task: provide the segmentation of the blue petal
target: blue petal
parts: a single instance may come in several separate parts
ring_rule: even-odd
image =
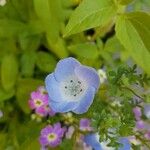
[[[79,79],[84,80],[88,83],[89,86],[93,86],[96,90],[97,91],[99,87],[100,83],[100,80],[98,75],[95,69],[93,69],[93,68],[81,65],[75,68],[75,73]]]
[[[103,150],[99,141],[98,134],[96,134],[92,133],[94,134],[89,134],[84,137],[84,142],[90,146],[95,150]]]
[[[72,101],[66,102],[68,101],[63,102],[59,102],[59,103],[51,101],[49,101],[49,104],[52,109],[54,112],[58,112],[62,113],[71,111],[72,110],[76,107],[77,103],[77,102]]]
[[[120,143],[124,145],[118,149],[120,150],[130,150],[131,149],[131,145],[128,139],[126,138],[120,138],[119,140],[119,144]]]
[[[93,101],[95,93],[95,88],[91,87],[89,87],[89,90],[88,88],[84,96],[79,100],[78,105],[73,111],[73,112],[77,114],[81,114],[87,112],[89,108]]]
[[[68,58],[64,59],[59,61],[57,64],[55,71],[55,77],[57,81],[61,81],[68,77],[69,76],[74,74],[74,69],[81,64],[75,59],[71,57]]]
[[[45,81],[46,89],[50,98],[51,101],[59,102],[63,101],[59,88],[59,84],[56,80],[53,73],[51,74],[50,74],[46,77]]]

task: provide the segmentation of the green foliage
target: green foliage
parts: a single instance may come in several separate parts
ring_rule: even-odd
[[[118,3],[122,5],[126,5],[133,1],[134,0],[118,0]]]
[[[56,61],[55,57],[54,57],[48,53],[44,52],[38,52],[37,54],[37,58],[36,63],[38,67],[41,71],[46,72],[48,73],[53,71],[56,65]]]
[[[113,0],[93,0],[95,1],[88,0],[84,0],[80,5],[74,12],[72,15],[66,28],[64,36],[66,36],[80,32],[90,28],[99,26],[102,27],[104,26],[112,20],[116,13],[116,10],[115,5],[113,2]]]
[[[124,47],[128,50],[130,54],[137,63],[149,74],[150,74],[150,67],[146,67],[150,65],[150,54],[149,50],[150,46],[148,40],[150,36],[150,18],[149,14],[141,12],[133,12],[135,13],[131,13],[119,16],[117,20],[116,27],[116,34],[118,38]]]
[[[28,105],[28,101],[31,92],[39,86],[43,85],[46,75],[53,71],[59,59],[70,56],[75,57],[82,63],[97,68],[95,69],[103,68],[107,70],[108,83],[102,84],[95,98],[94,102],[87,113],[80,115],[73,114],[75,126],[79,123],[79,119],[83,117],[92,118],[92,124],[101,136],[101,141],[111,139],[109,145],[118,148],[117,138],[121,136],[129,136],[133,131],[134,121],[132,109],[136,104],[131,103],[131,99],[135,96],[143,100],[148,103],[150,102],[150,96],[146,93],[141,92],[141,88],[147,91],[150,89],[150,41],[150,17],[149,12],[150,8],[150,4],[149,0],[59,0],[7,0],[6,6],[0,6],[0,111],[4,112],[4,117],[0,118],[0,150],[6,150],[11,149],[20,150],[25,150],[40,149],[38,138],[41,130],[46,124],[36,122],[31,120],[31,111]],[[74,139],[70,140],[66,140],[56,149],[65,150],[66,148],[71,150],[74,143]],[[58,114],[53,118],[47,118],[47,123],[52,124],[56,122],[63,121],[63,116]],[[110,133],[109,128],[115,128],[115,133]],[[133,145],[133,148],[138,149],[137,146]],[[121,107],[116,104],[121,104]]]
[[[18,73],[18,63],[14,55],[8,55],[4,57],[2,61],[1,68],[1,81],[3,88],[7,91],[11,90],[15,85]]]
[[[83,44],[78,44],[69,46],[69,48],[70,52],[78,56],[83,57],[89,59],[96,59],[98,57],[99,53],[98,49],[96,45],[92,43],[81,43]]]

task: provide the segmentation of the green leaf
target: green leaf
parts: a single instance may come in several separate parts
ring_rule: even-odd
[[[67,23],[66,29],[64,35],[64,36],[68,36],[72,34],[78,33],[87,29],[88,29],[99,26],[101,27],[105,26],[115,15],[116,13],[116,7],[113,1],[111,0],[83,0],[81,4],[79,6],[73,13],[70,19],[68,25]]]
[[[81,44],[78,44],[69,46],[69,50],[72,51],[70,52],[78,56],[90,59],[94,59],[98,57],[99,53],[98,49],[96,45],[92,43],[85,43]]]
[[[3,58],[1,66],[1,81],[3,88],[7,91],[8,91],[13,88],[16,82],[16,81],[18,74],[18,63],[15,56],[13,55],[7,55]]]
[[[118,3],[122,5],[126,5],[132,2],[134,0],[118,0]]]
[[[1,87],[0,90],[0,102],[2,102],[9,99],[14,96],[15,92],[15,90],[14,89],[10,91],[4,91]]]
[[[34,72],[35,63],[36,63],[37,54],[34,52],[32,51],[28,51],[24,53],[21,58],[21,72],[23,76],[28,77],[29,77],[33,76]]]
[[[150,39],[150,15],[146,13],[142,12],[132,12],[134,13],[130,13],[122,15],[117,18],[116,27],[116,34],[121,43],[129,53],[131,57],[135,60],[135,62],[143,68],[146,73],[150,74],[150,44],[148,39]]]
[[[46,52],[41,52],[43,51],[39,52],[38,52],[37,56],[37,60],[36,63],[39,69],[44,72],[52,72],[53,71],[55,67],[57,62],[55,58],[53,56]]]
[[[17,34],[22,32],[25,28],[26,27],[25,24],[22,23],[22,22],[9,19],[0,19],[0,37],[4,37],[3,38],[5,37],[16,36]]]
[[[17,92],[16,94],[18,103],[22,110],[26,113],[30,113],[30,109],[28,103],[28,101],[30,97],[30,93],[38,88],[38,86],[44,85],[42,84],[44,83],[40,80],[29,78],[25,78],[27,79],[19,79],[17,86]]]
[[[62,15],[61,2],[60,0],[54,0],[56,1],[50,0],[43,0],[45,1],[38,0],[34,0],[34,5],[35,11],[37,15],[40,20],[43,27],[45,29],[47,41],[49,46],[49,50],[56,54],[59,58],[67,57],[68,55],[67,51],[66,50],[65,45],[62,43],[64,42],[60,36],[60,26],[62,21],[61,19]],[[60,47],[62,48],[59,48]]]

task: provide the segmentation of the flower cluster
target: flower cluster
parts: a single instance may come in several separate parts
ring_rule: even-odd
[[[42,117],[50,115],[48,116],[54,116],[55,114],[55,113],[50,107],[48,104],[49,100],[48,95],[44,87],[42,86],[40,86],[37,90],[32,92],[31,95],[29,102],[29,107],[38,115]]]
[[[96,150],[115,149],[107,145],[111,142],[109,141],[100,141],[100,136],[92,125],[91,122],[91,118],[76,118],[77,114],[82,114],[87,112],[93,102],[95,94],[98,90],[100,83],[105,83],[106,79],[107,79],[106,74],[103,70],[98,70],[98,74],[95,69],[83,65],[74,58],[70,57],[59,61],[54,72],[48,75],[45,80],[45,87],[40,87],[35,91],[31,93],[31,97],[29,101],[29,106],[34,112],[40,116],[51,116],[55,117],[57,112],[57,119],[51,117],[47,117],[48,121],[47,120],[48,125],[41,130],[41,134],[39,139],[42,149],[44,150],[50,147],[56,147],[60,145],[65,139],[73,140],[76,150],[79,147],[84,150],[92,150],[92,149]],[[119,150],[130,150],[131,145],[129,141],[128,137],[119,137],[116,142],[120,143]],[[137,120],[140,120],[141,115],[140,111],[136,107],[134,111],[136,115]],[[60,122],[57,121],[60,120]]]

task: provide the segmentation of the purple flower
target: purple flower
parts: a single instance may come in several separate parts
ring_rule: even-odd
[[[136,120],[140,120],[140,119],[142,115],[141,108],[136,106],[137,107],[133,108],[133,112],[135,116]]]
[[[144,113],[146,117],[150,119],[150,104],[145,104],[144,109]]]
[[[57,123],[55,124],[54,125],[54,126],[49,125],[45,127],[45,128],[41,130],[41,135],[39,141],[40,139],[40,145],[41,143],[42,147],[50,146],[51,147],[55,147],[61,144],[62,140],[63,137],[66,130],[67,129],[63,127],[63,129],[60,124],[61,123]]]
[[[92,131],[94,129],[91,127],[91,123],[90,119],[84,118],[83,117],[80,121],[80,130],[85,131]]]
[[[140,120],[136,122],[136,128],[139,129],[144,129],[145,128],[145,124],[144,121]]]
[[[59,61],[54,72],[46,77],[45,83],[46,85],[46,89],[51,100],[49,103],[52,108],[55,112],[66,112],[73,111],[74,113],[81,114],[86,112],[89,108],[93,101],[94,97],[95,94],[98,89],[100,82],[99,77],[95,69],[81,65],[76,59],[70,57]]]

